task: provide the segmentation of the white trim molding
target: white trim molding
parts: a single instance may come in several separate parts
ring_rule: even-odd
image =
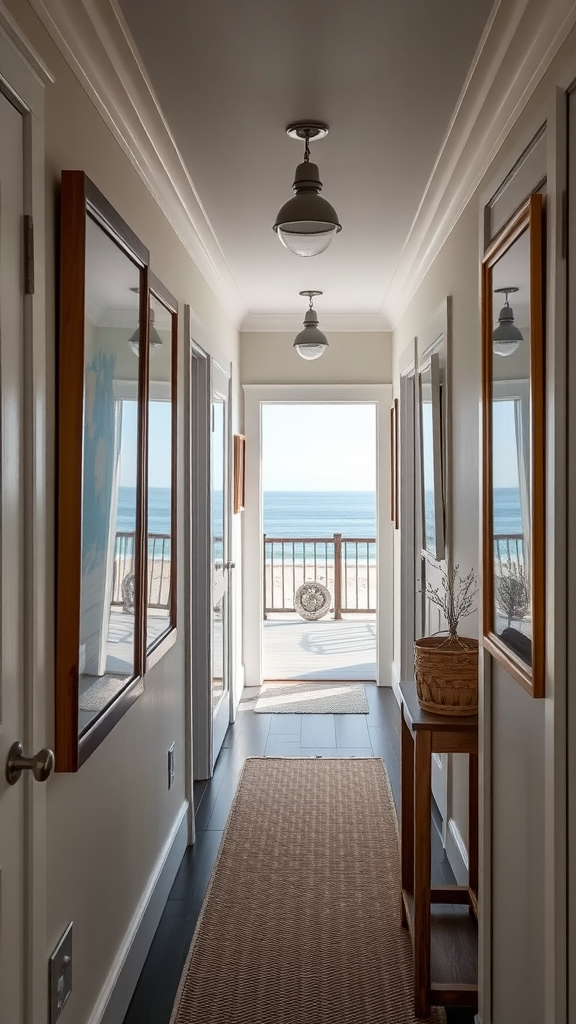
[[[497,0],[484,32],[416,215],[400,260],[383,305],[382,313],[395,327],[435,258],[489,167],[508,133],[540,81],[576,21],[576,3],[572,0]]]
[[[111,129],[116,139],[129,158],[208,284],[238,329],[246,310],[243,301],[151,85],[116,0],[30,0],[31,4],[67,62]]]
[[[447,825],[446,838],[445,844],[447,857],[455,877],[458,885],[468,885],[468,869],[469,863],[468,850],[454,818],[449,817]]]
[[[0,0],[0,29],[3,35],[7,38],[18,53],[26,62],[30,70],[43,86],[54,83],[54,77],[45,63],[24,35],[19,26],[5,6]]]
[[[348,311],[340,313],[321,313],[321,326],[323,331],[333,332],[364,333],[373,333],[390,332],[392,328],[386,317],[382,314],[352,313]],[[303,318],[303,314],[287,313],[248,313],[242,322],[241,332],[295,332]]]

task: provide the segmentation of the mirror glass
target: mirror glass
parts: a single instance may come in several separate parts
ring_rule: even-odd
[[[114,699],[136,672],[134,607],[138,399],[138,364],[131,347],[138,338],[140,269],[88,214],[86,220],[86,259],[83,433],[81,511],[82,532],[81,557],[79,674],[79,730],[80,734]]]
[[[493,630],[503,643],[528,666],[532,664],[532,598],[530,552],[531,522],[530,496],[532,492],[530,427],[531,421],[530,390],[531,347],[530,326],[530,240],[528,227],[492,266],[492,350],[491,354],[492,404],[492,491],[491,496],[494,569],[493,604]]]
[[[421,438],[423,514],[424,548],[436,557],[436,537],[434,491],[434,460],[431,371],[429,367],[420,374],[421,422]]]
[[[438,352],[434,352],[419,374],[420,457],[422,540],[422,548],[436,560],[444,559],[445,549],[444,524],[444,496],[442,443],[442,399],[440,359]]]
[[[147,650],[151,649],[171,626],[171,573],[173,540],[172,445],[172,428],[173,418],[172,393],[172,312],[152,293],[150,302],[149,385],[148,420],[148,517],[147,540]]]

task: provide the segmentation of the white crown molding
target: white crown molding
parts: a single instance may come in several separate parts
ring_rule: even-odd
[[[576,21],[576,3],[572,0],[500,0],[495,5],[472,64],[383,305],[383,313],[392,324],[396,325],[438,253],[483,177],[508,133]]]
[[[363,333],[367,332],[374,333],[391,332],[392,328],[384,315],[376,314],[348,313],[336,313],[324,312],[317,309],[321,330],[331,332]],[[290,313],[264,314],[248,313],[243,320],[240,328],[243,333],[254,332],[289,332],[294,333],[301,329],[306,308],[304,305],[301,312]]]
[[[20,28],[4,4],[0,1],[0,29],[24,59],[38,80],[44,85],[48,85],[54,82],[54,77],[45,63],[23,34]]]
[[[30,0],[31,4],[71,68],[97,107],[212,290],[236,326],[242,321],[246,308],[156,98],[120,11],[114,0]]]

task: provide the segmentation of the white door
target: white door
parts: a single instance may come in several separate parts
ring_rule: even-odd
[[[23,115],[5,95],[0,91],[0,587],[1,601],[0,630],[0,1021],[21,1024],[32,1019],[34,950],[35,937],[30,926],[34,913],[32,903],[35,895],[31,836],[36,826],[38,784],[28,770],[11,786],[4,775],[8,755],[14,741],[28,742],[33,733],[31,718],[34,703],[30,673],[31,661],[26,641],[33,612],[25,587],[28,558],[25,551],[26,511],[25,506],[26,440],[24,430],[24,387],[29,385],[29,375],[25,375],[26,347],[30,339],[25,331],[24,256],[23,250],[26,170],[24,154],[27,150]],[[23,754],[30,755],[32,751],[24,749]]]
[[[211,668],[213,741],[212,746],[212,768],[221,748],[230,720],[229,637],[229,577],[230,573],[229,548],[229,422],[228,399],[230,381],[222,369],[211,359],[210,374],[211,399],[210,404],[210,547],[212,555],[211,602]]]

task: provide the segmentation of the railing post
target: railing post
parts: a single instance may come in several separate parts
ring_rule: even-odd
[[[266,533],[263,536],[263,598],[264,602],[263,607],[263,619],[266,620],[267,618],[266,610],[267,606],[267,595],[266,572]],[[271,568],[273,574],[273,565]]]
[[[342,534],[338,533],[334,535],[334,619],[338,620],[342,618],[342,584],[341,561]]]

